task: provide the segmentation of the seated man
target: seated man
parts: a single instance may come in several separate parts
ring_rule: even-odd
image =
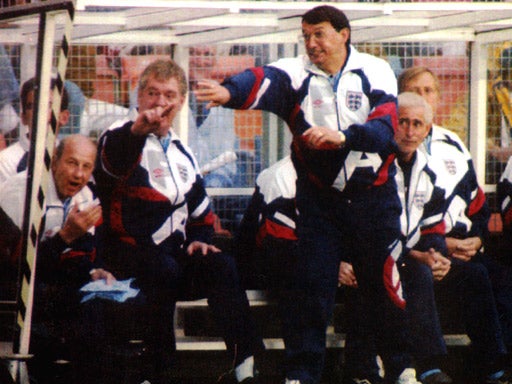
[[[72,346],[72,359],[81,383],[97,383],[102,366],[91,369],[93,362],[101,361],[101,350],[105,347],[97,340],[103,340],[101,318],[97,316],[99,303],[93,300],[84,305],[80,305],[79,288],[90,280],[106,279],[109,284],[115,279],[111,273],[102,268],[96,253],[95,225],[100,221],[102,209],[88,185],[93,170],[97,147],[87,138],[80,135],[73,135],[64,138],[56,149],[52,160],[50,177],[45,204],[45,211],[40,236],[36,265],[36,277],[33,312],[33,324],[30,350],[34,355],[32,372],[40,383],[51,382],[53,372],[50,364],[57,358],[63,358],[62,354],[56,356],[50,348],[60,344],[60,340],[70,341],[65,346]],[[25,171],[14,176],[7,182],[0,185],[0,206],[20,229],[23,224],[27,175]],[[88,354],[94,352],[94,360]]]
[[[27,161],[30,144],[30,134],[32,130],[33,120],[33,112],[35,108],[35,89],[37,85],[35,78],[31,78],[22,85],[20,97],[21,99],[21,117],[20,134],[18,142],[14,143],[4,150],[0,152],[0,183],[8,179],[12,176],[26,169],[27,167]],[[59,126],[64,125],[68,122],[69,116],[67,91],[63,89],[60,111],[58,122]],[[53,90],[57,82],[52,78],[51,85],[51,89]],[[54,92],[50,92],[50,104],[51,104]],[[51,115],[49,112],[48,118],[50,121]]]
[[[455,133],[434,123],[423,145],[429,156],[429,165],[436,175],[436,184],[445,190],[448,203],[445,218],[446,239],[449,255],[466,261],[477,256],[485,240],[490,212],[484,193],[478,182],[471,155],[462,141]],[[440,102],[440,95],[439,80],[431,70],[425,67],[410,67],[402,72],[398,80],[399,92],[414,92],[420,94],[432,107],[434,114]]]
[[[17,260],[20,249],[21,230],[13,222],[3,209],[0,208],[0,228],[2,228],[0,235],[0,301],[12,301],[16,299],[17,291],[17,285],[18,265]]]
[[[173,121],[183,106],[187,90],[186,78],[182,69],[172,60],[157,60],[145,68],[139,80],[138,95],[138,114],[135,119],[109,128],[99,139],[99,152],[95,175],[99,193],[104,209],[105,234],[104,241],[109,263],[117,277],[136,277],[135,282],[146,297],[152,310],[146,324],[146,342],[150,351],[153,372],[150,380],[151,384],[166,383],[166,375],[172,361],[175,345],[173,317],[176,300],[207,296],[210,307],[223,336],[234,365],[233,371],[221,378],[221,382],[254,383],[254,356],[263,346],[250,316],[247,297],[241,288],[233,259],[211,244],[213,229],[213,214],[196,161],[189,148],[182,143],[172,128]]]
[[[503,230],[505,239],[510,241],[512,233],[512,156],[508,161],[505,169],[503,173],[497,186],[497,195],[500,212],[503,224]],[[506,255],[508,258],[511,255]]]
[[[295,203],[295,193],[296,173],[291,158],[287,156],[261,172],[257,177],[255,189],[248,206],[245,211],[235,238],[234,249],[244,286],[250,289],[262,289],[277,297],[281,319],[283,323],[284,307],[281,300],[289,300],[287,282],[293,281],[297,260],[297,244],[296,229],[297,213]]]
[[[512,263],[511,265],[512,257],[512,156],[508,161],[504,171],[497,185],[497,202],[503,225],[499,240],[494,243],[496,259],[499,259],[495,267],[490,270],[491,279],[495,288],[495,295],[497,303],[505,341],[508,350],[512,345],[512,286]]]
[[[408,318],[411,325],[411,345],[421,383],[452,383],[451,379],[438,368],[436,358],[447,354],[438,318],[433,293],[433,279],[442,280],[450,270],[450,261],[442,255],[447,253],[444,238],[444,225],[442,219],[445,206],[444,190],[435,186],[435,176],[428,166],[426,153],[418,149],[431,128],[432,120],[432,110],[422,97],[412,93],[403,93],[398,96],[398,113],[399,125],[394,137],[398,147],[396,180],[402,207],[401,224],[403,252],[398,264],[402,280]],[[358,289],[347,294],[350,305],[346,346],[345,364],[349,383],[357,383],[364,379],[371,383],[380,383],[373,345],[373,341],[366,336],[366,316],[360,311],[360,297]],[[359,288],[350,263],[342,263],[340,270],[340,283],[349,287]]]
[[[483,190],[478,183],[471,156],[464,144],[456,134],[434,123],[423,145],[428,154],[428,165],[436,175],[436,184],[445,190],[447,205],[444,219],[446,241],[449,255],[453,261],[451,272],[446,280],[435,285],[437,306],[443,323],[452,323],[456,326],[464,325],[472,341],[475,360],[479,363],[473,365],[476,375],[484,375],[493,370],[495,365],[502,365],[491,361],[502,359],[504,351],[502,345],[505,340],[510,344],[512,339],[511,332],[512,307],[510,296],[510,268],[497,262],[493,257],[484,251],[482,246],[488,238],[488,226],[490,211]],[[412,67],[403,71],[398,79],[399,92],[411,91],[420,94],[430,105],[435,113],[440,101],[440,91],[439,80],[431,70],[425,67]],[[461,269],[468,269],[471,276],[461,275],[466,284],[457,284],[447,295],[445,284],[458,274]],[[495,331],[496,308],[502,328],[489,339],[482,336],[491,329]],[[471,322],[480,317],[480,311],[487,311],[488,322]],[[494,299],[487,300],[489,279],[493,287]],[[506,374],[503,378],[487,379],[489,383],[509,381]],[[487,270],[480,272],[488,277],[478,276],[483,264]],[[457,295],[466,298],[467,302],[457,299]],[[458,288],[464,292],[456,294]],[[468,294],[473,289],[474,295]],[[458,310],[454,317],[454,309]]]
[[[508,373],[504,369],[506,365],[504,360],[506,351],[504,346],[491,285],[485,268],[481,263],[467,262],[451,255],[447,264],[444,257],[439,259],[450,268],[440,269],[441,274],[437,273],[434,267],[438,264],[433,262],[428,253],[420,253],[413,249],[407,256],[414,258],[431,266],[435,282],[434,287],[437,301],[441,300],[443,304],[438,310],[447,310],[446,303],[453,305],[461,303],[463,308],[463,317],[458,320],[464,327],[472,342],[472,348],[477,365],[476,378],[478,382],[493,383],[509,383]],[[431,343],[430,337],[417,331],[413,334],[417,361],[425,367],[421,370],[420,378],[423,384],[438,383],[451,383],[450,379],[434,365],[440,362],[431,348],[424,348]],[[416,298],[410,293],[426,291],[420,282],[424,279],[419,279],[412,274],[410,280],[405,272],[404,290],[408,299],[408,305],[416,303],[422,296]],[[400,129],[395,136],[400,152],[398,163],[403,173],[398,173],[403,176],[397,178],[397,182],[402,185],[402,194],[408,183],[403,182],[407,180],[402,155],[404,145],[411,145],[411,137],[400,138]],[[405,95],[408,99],[412,99],[411,93],[406,92],[399,95],[399,116],[400,128],[404,123],[404,113],[409,113],[409,108],[404,107]],[[421,312],[415,306],[408,310],[413,325],[425,319],[420,316]],[[407,207],[425,203],[430,201],[421,194],[414,198],[410,198]],[[435,184],[436,176],[430,168],[430,162],[427,162],[427,173]],[[408,241],[412,242],[416,237],[414,232],[408,232]],[[445,256],[449,253],[449,249],[444,244],[440,250]],[[444,219],[437,227],[445,233],[445,224]],[[406,260],[401,269],[401,273],[407,268],[410,262]],[[414,212],[408,214],[410,220],[415,217]],[[423,150],[417,150],[417,155],[424,154]],[[412,185],[414,172],[409,185]]]

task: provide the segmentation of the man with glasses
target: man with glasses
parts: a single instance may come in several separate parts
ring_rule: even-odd
[[[408,340],[401,286],[396,261],[401,254],[399,217],[401,209],[394,177],[396,170],[394,162],[396,148],[392,137],[397,126],[396,95],[396,79],[390,66],[383,60],[357,51],[350,43],[350,24],[344,13],[334,6],[318,6],[305,13],[302,18],[302,31],[307,55],[295,58],[286,58],[270,65],[250,69],[227,79],[220,85],[212,81],[202,81],[195,93],[199,101],[209,101],[209,107],[219,105],[239,109],[260,109],[274,112],[287,122],[293,134],[292,157],[298,178],[296,202],[299,213],[297,222],[298,252],[297,270],[292,273],[294,292],[286,304],[287,318],[284,322],[286,353],[286,383],[318,383],[321,377],[325,353],[326,328],[332,314],[338,282],[338,269],[340,261],[352,262],[361,289],[368,318],[381,320],[372,324],[371,332],[375,334],[378,352],[384,359],[388,383],[418,383],[408,352]]]

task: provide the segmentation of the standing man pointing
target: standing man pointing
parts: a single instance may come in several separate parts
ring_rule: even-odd
[[[227,79],[221,85],[205,80],[195,93],[198,100],[237,109],[259,109],[273,112],[285,120],[293,134],[292,157],[298,178],[296,203],[298,210],[297,234],[299,245],[298,266],[290,286],[294,287],[294,296],[288,301],[287,318],[284,322],[286,350],[286,383],[318,383],[321,376],[325,352],[325,332],[333,310],[340,261],[352,262],[360,286],[369,319],[380,319],[369,326],[376,337],[378,352],[383,357],[388,383],[417,383],[408,352],[404,306],[396,261],[401,256],[399,218],[401,207],[396,190],[394,161],[396,149],[393,137],[397,125],[396,102],[396,79],[390,66],[383,60],[357,51],[350,43],[350,24],[344,13],[333,6],[319,6],[305,13],[302,18],[302,30],[307,56],[283,59],[267,66],[252,68]]]

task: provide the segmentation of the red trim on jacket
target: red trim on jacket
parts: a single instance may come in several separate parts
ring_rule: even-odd
[[[438,234],[444,235],[446,230],[446,226],[444,221],[442,221],[434,226],[424,229],[421,230],[421,235]]]
[[[292,241],[296,241],[297,237],[295,233],[295,230],[287,226],[279,224],[268,219],[266,219],[264,223],[260,228],[257,234],[256,239],[256,243],[259,248],[263,241],[267,236],[271,236],[275,238],[283,239]]]
[[[252,68],[250,69],[253,73],[255,77],[256,78],[252,88],[247,99],[243,105],[242,104],[241,109],[248,109],[253,103],[256,98],[258,92],[260,88],[260,86],[264,78],[264,72],[262,67],[258,67],[256,68]]]
[[[485,203],[486,199],[485,200],[485,195],[482,189],[479,186],[478,191],[476,197],[472,200],[469,206],[469,212],[468,210],[469,217],[470,217],[474,215],[481,210]]]
[[[393,162],[395,158],[395,155],[389,155],[382,167],[380,169],[377,177],[373,184],[375,186],[379,186],[385,184],[386,182],[389,178],[389,168]]]
[[[367,121],[370,120],[381,118],[386,116],[390,117],[393,130],[395,132],[398,125],[398,119],[396,103],[392,102],[387,102],[376,107],[372,113],[368,117]]]

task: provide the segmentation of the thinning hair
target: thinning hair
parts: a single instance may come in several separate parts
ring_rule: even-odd
[[[139,83],[138,92],[144,91],[150,78],[153,78],[159,81],[167,81],[172,78],[174,78],[178,81],[180,93],[184,96],[187,94],[188,86],[187,79],[184,70],[174,61],[170,59],[160,59],[153,62],[146,67],[140,76]]]
[[[439,80],[433,71],[426,67],[422,66],[415,66],[403,70],[398,77],[397,81],[398,81],[398,92],[404,92],[406,87],[408,83],[417,77],[425,73],[430,74],[434,80],[436,91],[440,93],[440,87]]]
[[[412,92],[403,92],[398,95],[398,108],[415,108],[420,107],[424,109],[424,119],[426,125],[431,125],[433,121],[433,112],[432,108],[428,102],[421,96],[416,93]]]
[[[96,151],[96,145],[89,137],[82,134],[73,134],[64,137],[61,139],[55,149],[54,154],[53,161],[55,162],[61,159],[67,144],[74,142],[79,142],[81,148],[84,145],[91,145]]]

